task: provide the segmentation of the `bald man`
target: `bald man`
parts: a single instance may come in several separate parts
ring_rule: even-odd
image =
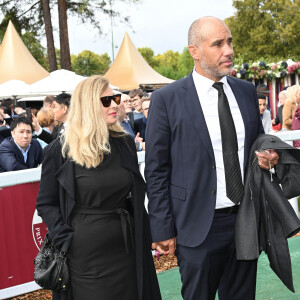
[[[234,232],[237,212],[243,195],[243,179],[251,145],[260,133],[264,132],[259,114],[256,90],[252,83],[227,76],[233,68],[233,54],[232,37],[230,31],[223,21],[213,17],[204,17],[195,21],[190,27],[188,37],[189,51],[195,62],[195,68],[188,76],[152,93],[146,132],[147,145],[145,174],[147,183],[147,193],[149,200],[149,212],[153,245],[160,253],[177,255],[182,281],[182,295],[185,300],[214,300],[217,291],[220,300],[253,300],[255,296],[256,273],[257,261],[237,261],[236,254]],[[268,160],[274,166],[278,160],[278,155],[274,150],[269,153],[258,154],[258,164],[265,169],[269,169]],[[225,176],[225,168],[233,171],[238,180],[231,181],[230,176]],[[223,149],[228,155],[228,149],[234,160],[223,159]],[[229,136],[232,143],[227,143]]]

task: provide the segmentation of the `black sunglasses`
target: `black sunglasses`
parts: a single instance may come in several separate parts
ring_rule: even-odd
[[[105,96],[100,98],[100,99],[104,108],[105,106],[106,108],[110,106],[112,99],[118,106],[121,102],[121,94],[116,94],[118,95],[109,96]]]

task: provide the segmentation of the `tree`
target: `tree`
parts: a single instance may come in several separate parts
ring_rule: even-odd
[[[111,62],[110,58],[107,53],[100,55],[88,50],[84,50],[76,56],[77,55],[72,55],[71,58],[72,64],[72,68],[75,73],[85,76],[89,76],[97,74],[105,74],[109,68]]]
[[[47,70],[49,70],[49,63],[48,58],[46,55],[46,49],[40,44],[39,40],[34,33],[30,32],[25,32],[21,37],[25,45],[32,55],[38,62],[41,66]]]
[[[47,42],[47,49],[49,62],[50,72],[57,70],[57,60],[55,50],[53,34],[53,30],[51,18],[51,13],[50,9],[49,0],[42,0],[43,13],[45,25],[45,30]]]
[[[62,69],[71,70],[71,61],[70,54],[69,41],[68,34],[67,15],[66,0],[59,0],[57,1],[58,5],[59,27],[60,45],[61,63],[61,67]]]
[[[67,15],[70,14],[77,16],[82,23],[89,23],[94,27],[98,29],[100,34],[102,33],[101,21],[103,20],[103,16],[107,16],[113,18],[117,18],[119,22],[121,22],[129,24],[129,17],[124,14],[124,12],[120,6],[114,6],[118,9],[112,9],[113,5],[118,2],[134,3],[133,4],[140,2],[137,0],[108,0],[108,2],[96,0],[45,0],[7,0],[0,2],[0,12],[4,15],[11,10],[15,10],[16,14],[21,20],[22,27],[28,31],[35,31],[38,35],[42,35],[46,32],[47,41],[48,55],[51,64],[51,68],[55,68],[54,55],[53,51],[54,45],[51,40],[51,27],[49,21],[51,21],[51,8],[58,4],[59,18],[59,25],[61,37],[60,38],[62,68],[71,68],[70,59],[70,55],[67,26]]]
[[[300,1],[286,0],[243,0],[245,1],[234,0],[233,5],[236,9],[235,15],[224,20],[230,29],[234,39],[234,48],[237,59],[241,57],[245,60],[256,60],[261,57],[268,58],[299,58],[300,50],[298,43],[300,36],[300,16],[299,12],[300,6]]]
[[[192,70],[194,66],[194,61],[189,52],[187,47],[185,47],[180,55],[179,59],[178,60],[178,70],[181,75],[181,77],[184,77],[188,75]]]
[[[151,48],[147,47],[141,47],[143,48],[138,48],[138,50],[143,57],[149,65],[153,68],[158,65],[157,61],[154,60],[154,52]]]
[[[46,49],[41,45],[36,32],[32,32],[26,31],[22,33],[22,28],[27,28],[26,24],[26,20],[17,17],[15,9],[11,9],[11,10],[7,12],[0,25],[0,40],[2,41],[9,22],[11,20],[15,28],[25,45],[33,56],[38,62],[41,66],[48,70],[49,69],[48,64],[48,59],[46,55]]]
[[[173,50],[169,50],[165,52],[166,53],[156,55],[154,58],[154,62],[156,65],[155,70],[162,75],[172,79],[178,79],[184,76],[179,72],[178,67],[178,61],[180,56],[178,52],[174,52]]]

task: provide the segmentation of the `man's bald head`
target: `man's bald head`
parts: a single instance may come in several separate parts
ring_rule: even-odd
[[[209,16],[205,16],[194,21],[191,25],[188,32],[188,45],[193,45],[198,47],[200,43],[204,40],[204,34],[206,31],[206,27],[210,27],[213,24],[220,23],[227,27],[227,25],[221,20],[215,17]]]

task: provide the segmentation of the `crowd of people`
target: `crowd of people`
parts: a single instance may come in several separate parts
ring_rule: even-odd
[[[0,108],[0,172],[14,171],[38,167],[42,162],[42,153],[44,148],[63,133],[67,124],[68,115],[71,99],[71,95],[66,93],[62,93],[56,96],[46,96],[43,102],[43,106],[40,108],[35,107],[30,109],[26,109],[21,106],[15,106],[10,98],[2,101]],[[147,121],[147,115],[150,102],[150,97],[151,93],[146,93],[139,89],[133,89],[129,94],[119,94],[121,101],[118,107],[118,121],[126,133],[134,138],[137,151],[145,150],[145,132]]]
[[[219,299],[255,299],[257,260],[236,260],[235,226],[240,204],[244,196],[244,182],[249,156],[255,155],[258,169],[270,170],[279,162],[279,154],[273,149],[253,153],[251,146],[264,131],[269,132],[272,124],[280,122],[283,129],[295,129],[295,120],[299,115],[299,86],[291,86],[281,95],[286,97],[281,116],[271,121],[270,113],[266,110],[267,98],[258,87],[258,97],[253,84],[229,76],[233,66],[233,54],[232,37],[229,29],[223,21],[213,17],[202,17],[191,24],[188,35],[189,52],[195,63],[195,67],[189,76],[149,94],[137,88],[127,94],[115,94],[104,76],[92,76],[79,83],[72,96],[63,92],[54,98],[46,96],[43,107],[36,113],[20,110],[12,105],[1,104],[0,112],[3,123],[1,127],[0,163],[2,172],[31,168],[42,164],[41,182],[36,206],[39,215],[47,225],[52,242],[60,253],[67,256],[70,278],[67,290],[53,292],[53,300],[91,299],[160,300],[161,296],[150,249],[155,249],[165,255],[177,254],[181,277],[183,298],[187,300],[196,299],[214,300],[218,290]],[[147,215],[144,205],[146,186],[138,167],[137,152],[141,150],[146,150],[146,163],[145,174],[149,203]]]
[[[14,106],[11,99],[3,99],[0,108],[0,143],[5,142],[0,148],[0,172],[13,171],[37,167],[42,161],[40,154],[45,147],[63,133],[68,114],[71,98],[71,94],[63,93],[56,96],[46,96],[44,100],[41,108],[34,107],[29,110],[20,105]],[[273,133],[279,130],[300,130],[300,85],[295,85],[283,89],[278,95],[278,109],[276,117],[272,121],[270,110],[268,110],[268,96],[270,92],[265,84],[259,84],[257,88],[258,103],[261,118],[265,133]],[[118,108],[118,121],[125,131],[135,140],[136,150],[139,151],[145,150],[145,136],[151,93],[144,92],[140,89],[133,89],[127,94],[121,94],[121,102]],[[27,135],[25,131],[20,129],[20,117],[31,120],[31,134]],[[25,146],[22,146],[20,141],[16,138],[15,133],[22,132],[24,141],[26,140]],[[294,147],[300,147],[300,141],[294,141]],[[40,147],[35,143],[36,138],[39,143]],[[20,152],[23,153],[24,159],[20,156]],[[29,159],[24,155],[27,151]],[[31,143],[35,145],[30,149]],[[31,158],[36,156],[36,160]]]
[[[270,133],[274,132],[273,126],[276,127],[276,131],[281,130],[300,130],[300,85],[295,85],[286,87],[281,91],[279,92],[278,97],[279,102],[278,103],[279,106],[277,112],[276,118],[271,119],[271,112],[267,109],[268,101],[268,94],[270,93],[266,85],[261,84],[257,88],[257,93],[260,115],[264,129],[265,133]],[[300,148],[300,140],[293,141],[294,147]]]

